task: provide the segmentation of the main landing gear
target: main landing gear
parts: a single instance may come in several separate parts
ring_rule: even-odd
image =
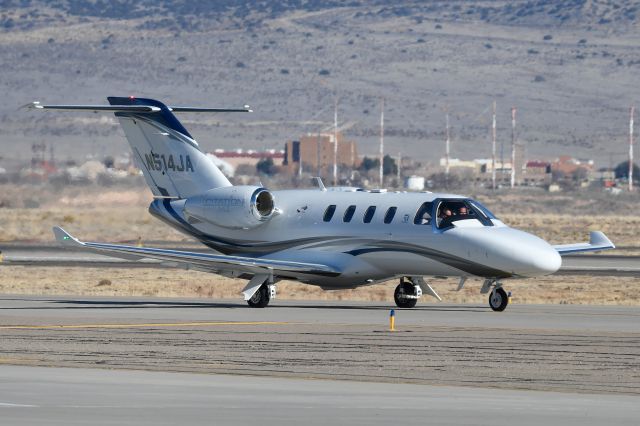
[[[251,308],[264,308],[269,304],[270,300],[276,297],[276,288],[272,275],[264,274],[258,274],[252,278],[242,291],[243,292],[245,300]]]
[[[423,292],[432,296],[441,301],[441,299],[432,287],[420,276],[411,276],[413,277],[401,278],[400,283],[396,288],[394,292],[394,299],[397,306],[401,308],[412,308],[416,306],[417,300],[421,298]]]
[[[509,296],[500,283],[496,280],[485,280],[481,292],[483,294],[489,293],[489,305],[492,310],[497,312],[501,312],[505,310],[509,303]]]
[[[266,307],[269,303],[271,298],[268,286],[263,284],[253,295],[247,302],[250,307],[257,308],[262,308]]]
[[[397,306],[401,308],[412,308],[416,306],[417,300],[422,296],[422,291],[420,287],[410,282],[406,282],[403,277],[400,282],[400,283],[396,288],[394,292],[394,299]]]

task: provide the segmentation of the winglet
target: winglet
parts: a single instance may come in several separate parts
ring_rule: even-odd
[[[42,109],[42,107],[39,101],[35,101],[24,105],[23,105],[17,109]]]
[[[61,227],[55,226],[53,230],[55,237],[58,243],[64,246],[74,246],[83,245],[83,243],[78,240],[63,229]]]
[[[591,231],[590,236],[589,243],[565,244],[553,246],[558,252],[561,255],[584,252],[606,250],[615,248],[615,246],[603,232],[597,231]]]
[[[593,246],[604,247],[614,249],[615,245],[612,242],[603,232],[599,231],[590,231],[590,239],[589,243]]]

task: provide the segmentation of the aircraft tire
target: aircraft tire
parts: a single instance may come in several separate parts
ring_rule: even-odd
[[[250,307],[255,308],[264,308],[269,304],[270,298],[268,289],[266,285],[262,285],[247,302]]]
[[[402,296],[405,294],[412,294],[414,290],[414,286],[409,283],[400,283],[396,288],[394,292],[394,300],[398,308],[412,308],[416,306],[417,299],[410,299]]]
[[[501,312],[505,310],[509,303],[508,296],[505,290],[501,287],[495,289],[495,292],[490,292],[489,297],[489,304],[492,310],[497,312]]]

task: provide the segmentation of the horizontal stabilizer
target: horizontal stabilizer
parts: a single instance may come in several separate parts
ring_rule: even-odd
[[[30,109],[45,109],[63,111],[79,111],[102,112],[119,112],[142,113],[148,113],[159,112],[161,109],[155,106],[137,105],[43,105],[37,101],[25,106]]]
[[[603,232],[597,231],[592,231],[590,234],[590,239],[588,243],[567,244],[561,245],[554,245],[553,247],[557,250],[560,255],[582,252],[597,251],[610,249],[614,249],[616,247]]]
[[[160,107],[152,105],[43,105],[38,100],[24,106],[24,108],[31,109],[66,111],[112,112],[147,113],[156,113],[161,111]],[[207,112],[211,113],[228,112],[253,112],[247,104],[240,108],[211,108],[189,107],[180,107],[166,106],[172,112],[192,112],[203,113]]]
[[[182,107],[168,106],[168,109],[173,112],[214,112],[212,113],[219,112],[253,112],[247,104],[242,108],[210,108],[188,107]]]

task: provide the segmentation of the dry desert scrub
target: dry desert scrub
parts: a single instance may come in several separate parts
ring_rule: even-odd
[[[68,268],[3,266],[0,281],[0,294],[99,296],[147,296],[242,300],[240,293],[246,282],[200,272],[164,269]],[[513,293],[513,303],[532,304],[593,304],[616,305],[640,305],[640,295],[637,278],[617,277],[552,276],[533,279],[506,281],[504,286]],[[343,300],[381,302],[392,305],[395,281],[351,290],[325,291],[317,287],[283,280],[278,285],[278,298],[288,300]],[[462,291],[456,292],[457,280],[444,280],[430,281],[446,303],[470,303],[487,304],[487,296],[479,294],[481,280],[469,280]],[[432,298],[425,296],[423,302],[435,302]],[[607,280],[605,290],[602,284],[603,280]]]
[[[155,241],[162,240],[175,242],[190,241],[189,237],[181,234],[152,217],[147,211],[147,207],[153,196],[141,180],[130,187],[113,188],[96,186],[54,188],[47,186],[0,184],[0,241],[53,241],[51,226],[59,225],[83,239],[115,242],[122,241],[134,241],[140,238],[144,241]],[[478,194],[477,198],[481,200],[507,224],[532,233],[556,244],[587,241],[589,230],[602,230],[619,246],[640,246],[640,216],[635,212],[640,199],[637,195],[611,196],[598,191],[555,194],[533,191],[522,191]],[[39,208],[24,208],[31,203]]]
[[[192,241],[188,236],[179,233],[150,215],[143,206],[118,206],[97,208],[83,207],[63,207],[32,209],[0,209],[0,241],[53,241],[52,226],[59,225],[81,238],[87,240],[116,242],[136,240],[140,238],[144,241]],[[617,246],[640,246],[640,216],[578,216],[528,213],[526,214],[507,214],[500,217],[508,225],[530,232],[555,244],[587,241],[589,230],[603,230]]]

